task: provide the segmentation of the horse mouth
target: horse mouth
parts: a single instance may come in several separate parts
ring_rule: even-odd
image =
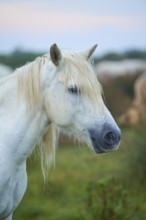
[[[102,149],[103,148],[98,147],[94,147],[94,144],[93,147],[94,151],[97,155],[98,154],[106,153],[107,152]]]
[[[92,144],[94,151],[96,154],[101,154],[113,151],[116,151],[119,147],[119,145],[114,146],[111,148],[112,147],[108,148],[107,149],[107,146],[105,150],[102,146],[96,145],[96,146],[93,144]]]

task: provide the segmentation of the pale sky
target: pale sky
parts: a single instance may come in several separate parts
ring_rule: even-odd
[[[57,43],[60,48],[75,50],[83,50],[97,43],[98,45],[97,54],[101,54],[106,52],[113,51],[119,52],[131,49],[146,49],[146,0],[75,0],[8,0],[0,0],[0,53],[7,53],[11,52],[16,48],[20,48],[24,50],[42,51],[47,52],[52,43]]]

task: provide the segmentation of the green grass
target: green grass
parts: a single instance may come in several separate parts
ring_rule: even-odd
[[[14,220],[32,219],[39,220],[92,220],[96,219],[101,220],[142,220],[146,219],[146,183],[145,179],[146,175],[146,150],[145,125],[141,125],[135,128],[123,128],[123,134],[121,146],[118,151],[100,155],[93,154],[90,150],[83,146],[75,147],[69,144],[59,148],[56,157],[56,166],[50,173],[48,183],[44,184],[41,172],[39,159],[32,155],[28,162],[28,184],[27,191],[20,205],[14,213]]]

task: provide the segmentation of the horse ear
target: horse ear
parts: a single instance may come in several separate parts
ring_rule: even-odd
[[[83,56],[87,59],[89,59],[92,55],[98,45],[97,44],[95,45],[89,49],[81,53],[82,55]]]
[[[59,66],[60,63],[62,59],[61,51],[60,50],[56,44],[53,44],[50,48],[50,56],[51,60],[55,66]]]

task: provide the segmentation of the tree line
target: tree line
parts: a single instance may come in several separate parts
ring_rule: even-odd
[[[0,63],[2,63],[11,67],[14,69],[20,67],[28,62],[34,61],[33,60],[37,57],[43,55],[43,53],[28,52],[16,49],[16,50],[11,53],[8,55],[1,54],[0,57]],[[130,50],[122,53],[110,52],[105,54],[101,56],[98,56],[94,57],[94,60],[95,64],[103,60],[115,60],[132,59],[146,59],[146,50]]]

